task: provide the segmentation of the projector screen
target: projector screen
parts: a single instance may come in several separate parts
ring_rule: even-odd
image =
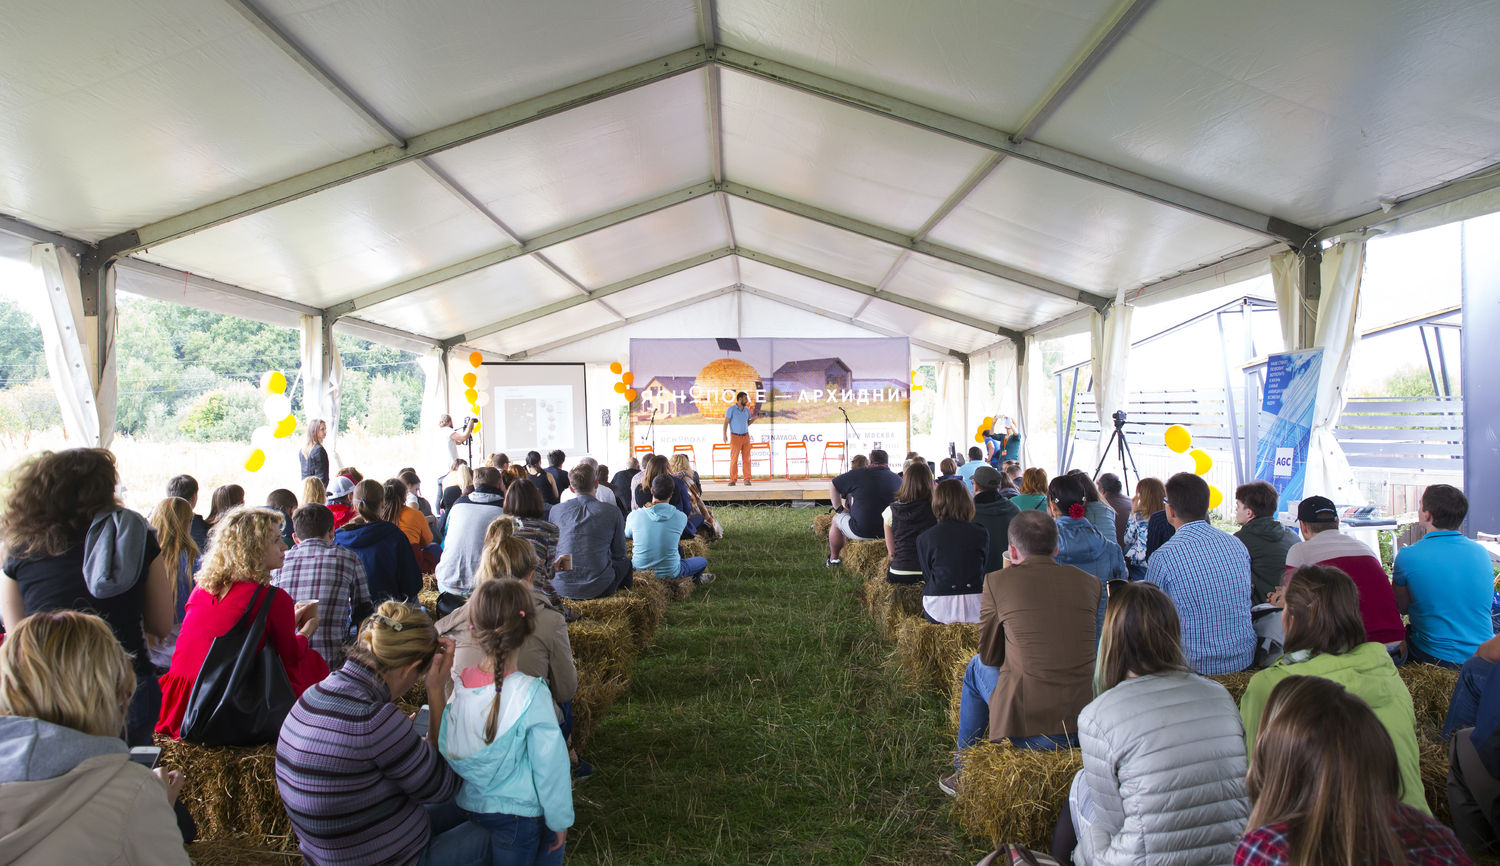
[[[491,399],[488,406],[483,407],[479,437],[484,453],[504,452],[516,463],[523,463],[525,451],[536,450],[544,454],[553,449],[561,449],[571,457],[588,452],[588,431],[584,364],[566,364],[485,362],[485,380]]]

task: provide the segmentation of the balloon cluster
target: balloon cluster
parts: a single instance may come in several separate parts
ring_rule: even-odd
[[[1210,455],[1200,449],[1192,448],[1192,435],[1183,425],[1171,425],[1165,432],[1164,437],[1165,443],[1170,450],[1176,453],[1187,453],[1194,462],[1193,473],[1202,477],[1213,467],[1213,461]],[[1223,501],[1223,493],[1217,488],[1210,484],[1209,508],[1217,508]]]
[[[911,373],[911,391],[918,391],[923,390],[923,386],[917,383],[920,375],[920,370],[913,370]]]
[[[634,376],[632,372],[625,370],[620,362],[612,362],[609,369],[611,373],[621,376],[620,381],[614,384],[615,392],[624,395],[625,399],[633,404],[639,394],[633,387]]]
[[[268,424],[257,427],[251,434],[251,451],[244,464],[246,470],[253,473],[258,471],[265,465],[266,451],[274,439],[284,439],[291,436],[296,430],[296,418],[291,412],[290,402],[286,394],[288,383],[284,374],[279,371],[267,371],[261,375],[260,388],[267,395],[262,405]]]
[[[488,393],[484,393],[479,390],[479,371],[483,362],[483,356],[479,351],[469,353],[468,360],[473,370],[463,374],[462,379],[465,386],[464,396],[469,405],[471,415],[478,419],[482,407],[487,406],[490,400]],[[480,430],[480,423],[476,420],[472,430]]]
[[[983,443],[986,432],[992,430],[995,423],[995,418],[991,416],[986,416],[977,427],[974,438],[977,443]]]

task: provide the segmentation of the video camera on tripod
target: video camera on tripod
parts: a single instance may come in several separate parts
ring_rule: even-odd
[[[1109,442],[1107,442],[1093,476],[1098,477],[1105,461],[1109,458],[1111,445],[1116,446],[1116,455],[1120,461],[1123,479],[1127,487],[1129,486],[1129,472],[1134,471],[1138,482],[1140,475],[1129,447],[1124,429],[1128,414],[1122,410],[1117,410],[1112,415],[1114,426]]]

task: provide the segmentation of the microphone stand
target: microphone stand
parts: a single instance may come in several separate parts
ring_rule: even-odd
[[[843,417],[844,433],[846,445],[844,457],[844,468],[847,469],[849,459],[848,450],[848,444],[851,439],[851,434],[854,439],[860,440],[862,445],[862,436],[861,438],[841,403],[837,407]]]
[[[653,453],[656,453],[656,441],[654,435],[654,421],[659,408],[653,407],[653,412],[648,425],[647,435],[649,438]]]

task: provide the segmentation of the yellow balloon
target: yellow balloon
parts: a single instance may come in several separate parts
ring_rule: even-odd
[[[625,396],[628,401],[634,402],[638,395],[635,389],[631,388],[626,390]]]
[[[977,443],[983,443],[984,439],[983,434],[976,432],[974,439]]]
[[[481,353],[477,351],[470,353],[468,360],[473,367],[478,368],[483,363],[483,357]]]
[[[476,420],[472,428],[473,431],[478,431],[480,428],[480,421]]]
[[[273,436],[278,439],[286,438],[290,436],[295,432],[296,426],[296,419],[294,415],[289,414],[277,423],[273,431]]]
[[[1216,487],[1209,485],[1210,492],[1209,503],[1210,508],[1216,508],[1224,501],[1223,493]]]
[[[478,393],[474,388],[470,387],[465,390],[464,395],[465,397],[471,405],[477,401]]]
[[[622,374],[622,382],[627,385],[633,384],[634,378],[633,373],[627,371]]]
[[[611,373],[617,375],[621,373],[623,369],[622,363],[618,362],[612,362],[609,367]]]
[[[614,389],[616,393],[620,393],[622,394],[627,390],[625,382],[618,382],[614,384]]]
[[[477,383],[477,378],[476,374],[472,372],[468,372],[463,375],[462,380],[464,385],[468,388],[474,388]]]
[[[265,453],[262,449],[256,448],[250,454],[244,464],[244,468],[251,473],[259,471],[263,466],[265,462]]]
[[[1200,449],[1194,449],[1189,452],[1189,456],[1194,460],[1195,465],[1194,470],[1194,474],[1202,476],[1207,473],[1213,465],[1213,461],[1210,455]]]
[[[262,388],[266,393],[274,395],[283,393],[286,389],[288,384],[285,375],[279,371],[268,371],[261,376],[261,384]]]
[[[1165,432],[1164,439],[1168,448],[1174,452],[1181,453],[1188,451],[1191,446],[1191,433],[1181,425],[1171,425]]]

